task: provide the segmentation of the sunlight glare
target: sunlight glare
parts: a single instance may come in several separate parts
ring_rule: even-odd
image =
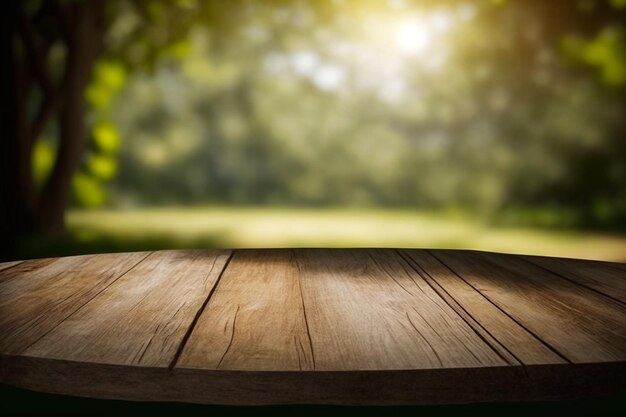
[[[395,44],[402,52],[410,54],[420,54],[426,51],[431,43],[432,37],[428,26],[418,20],[407,20],[399,24],[395,30],[394,37]]]
[[[319,89],[327,91],[331,91],[339,89],[345,80],[345,72],[341,67],[334,65],[327,64],[320,67],[313,75],[312,81]]]

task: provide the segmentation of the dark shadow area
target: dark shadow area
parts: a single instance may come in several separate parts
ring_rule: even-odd
[[[130,238],[118,238],[111,236],[99,236],[92,240],[82,240],[71,234],[46,238],[25,238],[20,240],[17,258],[19,260],[92,254],[145,251],[176,249],[209,248],[220,248],[225,247],[221,238],[217,236],[204,236],[200,238],[182,240],[163,235],[150,236],[149,238],[144,237]],[[6,261],[13,260],[9,257],[4,258],[0,253],[0,261]]]
[[[0,389],[0,413],[7,416],[170,416],[240,415],[249,416],[262,414],[292,416],[346,415],[346,413],[355,413],[362,416],[372,415],[417,416],[551,416],[559,415],[578,416],[623,416],[626,412],[626,393],[617,396],[546,402],[523,402],[466,404],[462,405],[373,407],[355,406],[312,406],[308,405],[284,406],[262,406],[256,407],[207,405],[180,403],[137,402],[93,399],[40,393],[3,385]]]

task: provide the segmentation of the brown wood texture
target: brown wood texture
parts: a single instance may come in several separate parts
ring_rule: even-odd
[[[43,357],[78,361],[130,365],[168,367],[175,358],[178,348],[222,271],[230,255],[230,251],[168,251],[149,256],[100,293],[98,297],[86,304],[23,352],[25,356]]]
[[[302,370],[313,369],[313,358],[299,284],[299,276],[292,259],[291,252],[287,250],[249,250],[236,253],[205,310],[196,325],[177,365],[183,367],[210,369],[254,370]]]
[[[13,267],[18,265],[24,261],[11,261],[9,262],[5,262],[1,264],[0,265],[0,271],[2,271]]]
[[[411,264],[432,286],[442,298],[449,300],[450,304],[456,306],[455,310],[462,316],[468,317],[468,322],[476,324],[472,325],[486,340],[490,340],[492,344],[504,356],[513,358],[512,363],[528,365],[537,364],[566,363],[566,360],[562,358],[541,340],[524,328],[518,325],[514,320],[461,278],[449,269],[427,251],[403,250],[399,251]]]
[[[261,249],[257,250],[201,250],[124,254],[105,254],[0,264],[0,382],[42,391],[103,398],[231,404],[321,403],[326,404],[432,404],[483,401],[556,399],[626,391],[626,307],[622,299],[626,273],[621,264],[460,251],[385,249]]]
[[[52,259],[44,259],[24,262],[14,267],[0,272],[0,345],[2,353],[21,353],[52,330],[85,304],[89,302],[108,286],[147,256],[147,253],[128,253],[126,254],[107,254],[92,256],[80,256]]]
[[[507,361],[477,334],[474,329],[443,300],[422,277],[418,274],[393,250],[305,250],[297,252],[295,260],[301,277],[304,301],[307,306],[308,318],[318,370],[360,370],[417,369],[498,366],[507,365]]]
[[[556,258],[535,256],[526,256],[524,259],[546,270],[578,284],[586,287],[622,303],[626,304],[626,280],[624,277],[626,270],[623,265],[614,263],[589,261],[585,260]]]
[[[482,294],[493,304],[506,313],[521,326],[538,337],[556,353],[563,358],[574,363],[620,361],[626,359],[626,307],[611,299],[531,264],[516,256],[488,253],[472,253],[453,251],[440,251],[434,255],[460,276],[477,291]]]

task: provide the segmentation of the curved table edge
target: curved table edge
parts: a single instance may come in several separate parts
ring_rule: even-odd
[[[554,364],[544,365],[404,370],[340,371],[242,371],[144,367],[80,362],[0,354],[0,383],[48,393],[105,399],[181,402],[227,405],[312,404],[343,405],[427,405],[484,402],[557,400],[618,394],[626,391],[626,361],[582,364]]]

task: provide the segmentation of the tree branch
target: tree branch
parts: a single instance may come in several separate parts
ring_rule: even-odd
[[[39,138],[48,122],[57,111],[61,102],[61,97],[63,93],[63,87],[54,93],[56,94],[49,95],[45,95],[41,104],[38,112],[33,121],[29,136],[31,141],[34,142]]]
[[[19,19],[19,25],[21,37],[23,41],[28,58],[32,65],[32,70],[43,93],[46,95],[53,94],[54,86],[46,67],[47,56],[50,48],[49,43],[45,49],[41,49],[37,44],[35,32],[28,17],[22,7],[18,7]]]
[[[19,34],[24,46],[25,57],[31,65],[31,72],[37,81],[42,93],[42,99],[37,113],[31,123],[23,139],[27,142],[25,145],[28,150],[40,136],[48,122],[53,116],[58,109],[63,92],[63,86],[55,86],[53,81],[47,68],[47,61],[49,52],[54,40],[52,37],[45,37],[42,47],[38,45],[36,33],[29,18],[22,7],[18,5]],[[29,90],[24,90],[25,95]]]

